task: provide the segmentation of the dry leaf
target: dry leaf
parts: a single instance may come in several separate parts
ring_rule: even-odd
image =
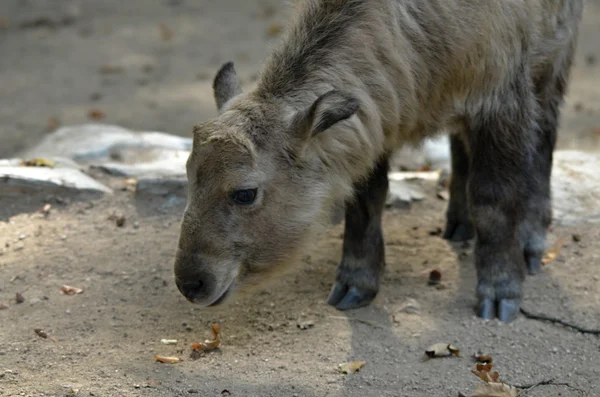
[[[161,339],[161,343],[167,345],[172,345],[177,344],[178,340],[174,339]]]
[[[596,135],[600,135],[600,127],[598,128],[596,128],[592,130],[592,133]]]
[[[177,357],[173,357],[156,355],[155,354],[154,359],[158,362],[170,364],[180,363],[181,359]]]
[[[339,363],[339,368],[342,374],[351,374],[359,371],[366,363],[366,361],[351,361],[353,362],[348,362],[340,364]]]
[[[558,239],[556,243],[550,248],[547,250],[543,258],[542,259],[542,263],[545,265],[550,263],[555,260],[558,255],[559,254],[562,247],[563,241],[563,239]]]
[[[479,363],[482,363],[486,364],[494,362],[493,361],[492,357],[489,355],[484,354],[479,351],[477,353],[473,354],[473,358]]]
[[[211,330],[213,338],[214,339],[218,339],[218,337],[221,331],[220,325],[215,323],[211,325]]]
[[[477,385],[475,392],[472,395],[472,397],[518,397],[518,389],[503,383],[481,383]]]
[[[452,355],[457,357],[460,356],[460,350],[450,344],[444,343],[438,343],[431,346],[426,350],[425,354],[430,358],[447,357]]]
[[[197,351],[207,351],[216,349],[220,344],[220,340],[216,339],[218,340],[205,340],[204,342],[194,343],[192,345],[192,350]]]
[[[267,29],[267,35],[270,37],[274,37],[278,36],[281,32],[282,30],[282,25],[278,23],[272,23]]]
[[[33,330],[36,334],[42,338],[47,339],[48,337],[48,335],[44,330],[37,328]]]
[[[158,26],[160,33],[161,40],[168,41],[172,39],[174,35],[172,30],[171,30],[166,24],[162,23],[158,25]]]
[[[211,326],[212,340],[205,340],[204,342],[192,343],[192,351],[206,351],[213,350],[220,346],[220,342],[219,335],[221,331],[219,324],[212,324]]]
[[[66,285],[63,285],[60,289],[60,293],[66,295],[72,295],[81,294],[83,291],[83,289]]]
[[[88,111],[88,118],[92,119],[93,120],[98,120],[102,119],[106,116],[105,113],[99,110],[95,109],[92,109]]]
[[[476,365],[476,369],[472,370],[472,373],[487,383],[493,383],[498,382],[499,378],[499,373],[495,371],[493,372],[491,371],[494,365],[491,363],[479,363]]]
[[[17,292],[15,296],[15,302],[18,304],[24,303],[25,299],[22,294]]]
[[[34,167],[45,167],[54,168],[56,165],[54,161],[48,159],[42,158],[33,158],[33,159],[21,161],[21,164],[25,166]]]

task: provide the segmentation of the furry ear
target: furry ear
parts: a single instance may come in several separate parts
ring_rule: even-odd
[[[349,118],[356,113],[359,107],[359,101],[349,94],[338,90],[332,90],[317,98],[313,104],[306,109],[297,113],[294,118],[293,125],[294,132],[302,142],[304,146],[310,138],[325,131],[337,123],[341,121]]]
[[[213,82],[213,92],[218,111],[221,112],[225,104],[234,97],[242,93],[241,85],[239,79],[235,70],[233,62],[228,62],[223,64],[216,75]]]

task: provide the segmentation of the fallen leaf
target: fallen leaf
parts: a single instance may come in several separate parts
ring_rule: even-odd
[[[218,337],[221,331],[220,325],[215,323],[214,322],[211,326],[211,330],[213,338],[214,339],[218,339]]]
[[[339,368],[342,374],[351,374],[359,371],[366,363],[366,361],[351,361],[353,362],[348,362],[340,364],[339,363]]]
[[[512,386],[502,383],[497,383],[493,382],[491,383],[482,383],[478,384],[475,391],[471,397],[518,397],[518,389]]]
[[[473,358],[479,363],[483,363],[485,364],[492,363],[493,361],[492,357],[489,355],[484,354],[478,351],[477,353],[473,354]]]
[[[0,17],[0,28],[4,28],[3,29],[8,27],[10,23],[8,19],[4,17]]]
[[[220,325],[215,323],[211,325],[212,340],[208,340],[208,339],[203,342],[193,343],[192,348],[193,351],[206,351],[213,350],[220,346],[221,340],[220,342],[219,335],[221,331]]]
[[[32,167],[45,167],[54,168],[56,165],[54,161],[48,159],[42,158],[32,158],[34,159],[20,161],[22,162],[20,163],[25,166]]]
[[[598,128],[594,128],[592,131],[592,133],[596,135],[600,135],[600,127]]]
[[[542,257],[542,262],[545,266],[553,261],[554,261],[560,252],[563,243],[563,239],[558,239],[556,243],[550,248],[547,250],[543,258]]]
[[[63,285],[60,289],[60,293],[66,295],[72,295],[81,294],[83,291],[83,289],[66,285]]]
[[[452,355],[458,357],[460,356],[460,350],[450,344],[444,343],[438,343],[429,347],[424,353],[430,358],[448,357]]]
[[[272,37],[274,37],[279,36],[282,30],[282,25],[278,23],[271,23],[267,29],[267,36]]]
[[[162,23],[158,25],[159,30],[161,39],[165,41],[168,41],[172,39],[174,35],[172,30],[171,30],[166,24]]]
[[[485,382],[498,382],[499,378],[499,373],[495,371],[493,373],[491,369],[495,366],[491,363],[479,363],[476,365],[476,369],[472,370],[473,375],[474,374]]]
[[[177,357],[173,357],[156,355],[154,357],[155,361],[163,363],[172,364],[178,363],[182,360],[181,359]]]
[[[217,348],[220,344],[220,340],[216,339],[218,340],[206,340],[203,342],[193,343],[192,346],[192,350],[197,351],[204,351],[213,350]]]
[[[47,339],[48,337],[48,335],[44,330],[37,328],[33,330],[36,334],[42,338]]]
[[[435,269],[431,271],[429,276],[428,285],[437,285],[441,283],[442,275],[440,270],[439,269]]]
[[[15,302],[18,304],[24,303],[25,299],[22,294],[17,292],[15,295]]]
[[[92,119],[93,120],[98,120],[102,119],[106,116],[105,113],[99,110],[95,109],[92,109],[88,111],[88,118]]]
[[[177,344],[178,340],[174,339],[161,339],[161,343],[167,345],[172,345]]]

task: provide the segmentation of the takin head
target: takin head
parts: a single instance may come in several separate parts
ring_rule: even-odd
[[[327,222],[328,212],[339,189],[329,168],[323,160],[322,139],[317,138],[333,132],[333,126],[353,116],[358,111],[358,101],[344,92],[333,90],[319,96],[306,106],[292,106],[291,101],[273,98],[255,91],[243,94],[232,62],[222,66],[214,80],[213,88],[219,116],[194,128],[193,147],[187,163],[188,193],[187,205],[183,217],[174,268],[176,283],[180,291],[189,301],[206,306],[214,305],[221,302],[228,292],[240,286],[256,284],[266,278],[262,275],[280,269],[296,256],[312,235]]]

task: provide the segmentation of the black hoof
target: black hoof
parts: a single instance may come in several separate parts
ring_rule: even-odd
[[[482,298],[479,302],[477,314],[481,318],[490,320],[497,317],[501,322],[510,323],[515,319],[520,310],[520,299],[500,299],[498,302],[488,298]]]
[[[330,305],[335,307],[339,310],[345,310],[354,309],[366,306],[370,304],[377,294],[377,292],[362,290],[353,286],[348,286],[342,283],[336,282],[332,289],[327,302]]]
[[[456,242],[460,242],[472,239],[474,236],[474,232],[473,227],[471,223],[465,223],[457,221],[447,221],[444,233],[443,234],[443,238],[450,241]]]
[[[528,271],[530,275],[535,275],[539,273],[541,269],[542,265],[542,259],[541,255],[537,255],[535,254],[527,255],[526,253],[526,260]]]

